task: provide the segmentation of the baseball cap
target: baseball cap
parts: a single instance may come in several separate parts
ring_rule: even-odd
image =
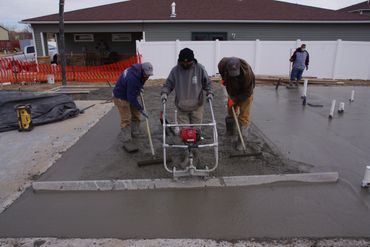
[[[231,57],[227,63],[226,67],[227,71],[230,76],[235,77],[240,75],[240,61],[239,59],[235,57]]]
[[[185,48],[180,51],[178,61],[181,62],[187,62],[194,61],[195,57],[194,59],[194,54],[192,50],[188,48]]]
[[[151,63],[149,62],[145,62],[143,63],[142,64],[142,68],[146,76],[152,76],[153,74],[153,67]]]

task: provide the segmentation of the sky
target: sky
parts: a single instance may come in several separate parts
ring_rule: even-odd
[[[17,27],[18,29],[22,29],[23,25],[17,24],[21,20],[45,15],[58,13],[59,9],[59,0],[0,0],[0,23],[1,25]],[[362,2],[365,0],[280,0],[280,1],[293,3],[324,8],[333,9],[335,10],[341,8]],[[122,0],[65,0],[65,11],[68,11],[85,8],[101,5],[124,1]]]

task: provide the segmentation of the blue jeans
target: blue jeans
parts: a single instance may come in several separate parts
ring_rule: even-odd
[[[292,81],[297,80],[297,81],[302,79],[302,76],[304,69],[293,68],[291,72],[290,79]]]

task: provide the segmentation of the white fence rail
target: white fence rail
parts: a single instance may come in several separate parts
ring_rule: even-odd
[[[180,50],[186,47],[192,49],[198,62],[204,65],[209,75],[214,75],[218,72],[217,65],[221,58],[232,56],[243,58],[250,64],[257,75],[288,76],[290,65],[289,59],[291,54],[302,43],[307,44],[307,49],[310,55],[310,63],[309,70],[304,72],[304,76],[333,79],[359,79],[370,80],[370,42],[359,42],[336,40],[338,41],[259,41],[180,41],[161,42],[155,42],[137,41],[136,46],[139,53],[143,55],[143,61],[149,61],[153,64],[154,70],[154,74],[153,78],[167,78],[172,67],[176,65],[178,56]]]

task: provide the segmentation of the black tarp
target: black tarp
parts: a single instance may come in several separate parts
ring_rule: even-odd
[[[35,126],[48,123],[65,120],[66,119],[77,116],[79,114],[79,110],[70,96],[64,94],[48,93],[19,92],[9,91],[0,91],[0,132],[18,129],[18,124],[17,115],[15,109],[16,105],[23,105],[27,104],[31,105],[31,117],[32,121]]]

